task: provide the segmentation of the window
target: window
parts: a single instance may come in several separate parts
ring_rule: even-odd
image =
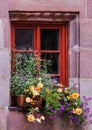
[[[68,55],[67,57],[68,49],[68,25],[66,24],[56,23],[50,22],[52,23],[46,22],[47,23],[39,22],[30,22],[26,23],[20,22],[13,22],[11,28],[12,34],[11,38],[12,44],[12,50],[14,50],[16,52],[32,52],[37,51],[38,55],[42,58],[51,60],[52,64],[48,69],[50,70],[48,70],[51,75],[51,76],[56,77],[60,80],[59,81],[66,85],[67,85],[68,81]]]

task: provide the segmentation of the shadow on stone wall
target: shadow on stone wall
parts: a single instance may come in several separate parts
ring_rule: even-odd
[[[21,112],[13,111],[9,111],[8,114],[7,120],[8,118],[7,127],[8,127],[7,130],[84,130],[81,126],[77,126],[73,123],[71,122],[67,119],[63,119],[61,120],[60,118],[54,119],[49,119],[47,118],[40,124],[36,122],[35,123],[31,123],[26,120],[26,116]]]

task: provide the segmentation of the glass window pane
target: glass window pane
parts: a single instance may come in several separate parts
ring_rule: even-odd
[[[59,46],[59,29],[41,29],[41,50],[58,50]]]
[[[57,54],[52,54],[42,53],[41,56],[42,59],[50,60],[51,61],[51,65],[48,66],[48,73],[53,74],[58,74],[59,70],[58,72],[59,69],[58,62],[59,55]]]
[[[15,48],[18,50],[26,50],[33,49],[34,39],[34,30],[32,29],[15,29]]]

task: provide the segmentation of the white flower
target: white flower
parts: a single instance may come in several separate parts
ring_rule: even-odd
[[[76,101],[75,104],[76,105],[77,105]]]
[[[24,100],[28,103],[30,103],[30,97],[28,97]]]
[[[41,123],[41,119],[37,118],[36,121],[40,123]]]
[[[43,85],[40,81],[39,84],[38,83],[37,87],[43,88]]]
[[[34,109],[39,110],[39,108],[37,107]]]
[[[41,79],[43,78],[39,78],[39,81],[43,80]]]
[[[29,81],[27,81],[26,84],[29,84]]]
[[[45,120],[45,117],[43,116],[39,117],[43,120]]]
[[[80,86],[76,85],[75,88],[78,88]]]

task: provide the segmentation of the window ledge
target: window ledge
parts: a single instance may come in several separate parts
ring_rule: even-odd
[[[10,106],[8,107],[9,111],[14,111],[25,112],[25,111],[24,107],[18,107],[14,106]]]

